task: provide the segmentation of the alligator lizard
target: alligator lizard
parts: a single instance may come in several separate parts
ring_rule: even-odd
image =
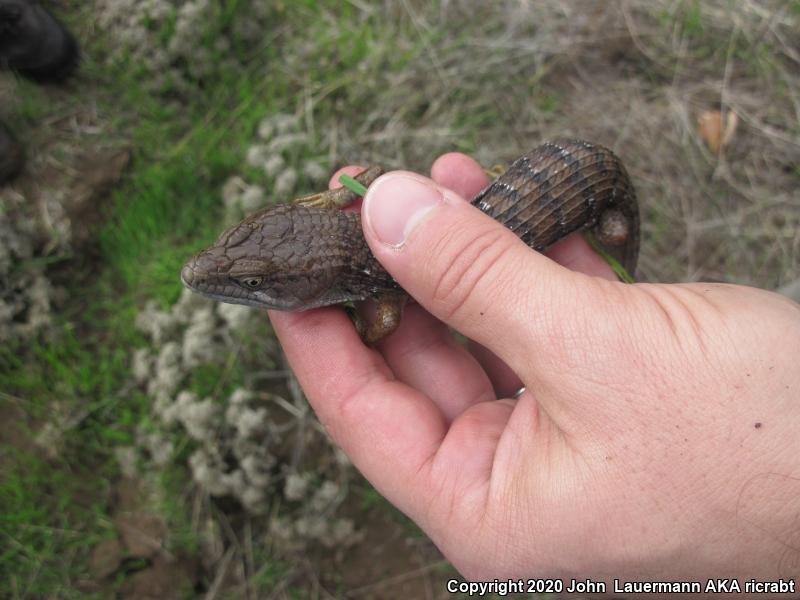
[[[368,326],[354,319],[364,342],[373,343],[397,328],[407,295],[373,256],[363,236],[359,212],[338,210],[358,198],[355,193],[343,187],[262,209],[223,233],[215,244],[188,261],[180,273],[185,287],[219,301],[287,311],[298,311],[372,298],[378,301],[377,318]],[[505,172],[471,200],[471,204],[510,229],[532,249],[542,251],[575,231],[592,228],[597,241],[633,275],[639,251],[639,212],[632,185],[623,164],[608,148],[578,140],[560,140],[543,144],[513,162]],[[371,167],[355,178],[366,187],[383,172],[379,167]]]

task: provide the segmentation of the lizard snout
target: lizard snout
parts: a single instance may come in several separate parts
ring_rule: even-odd
[[[191,288],[194,280],[195,275],[193,267],[194,259],[192,259],[181,269],[181,278],[184,285]]]
[[[224,249],[213,247],[192,258],[185,264],[181,271],[181,279],[186,286],[195,289],[199,286],[202,287],[204,283],[210,283],[226,273],[231,267],[232,261],[223,255]]]

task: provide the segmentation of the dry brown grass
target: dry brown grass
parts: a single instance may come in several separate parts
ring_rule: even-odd
[[[364,61],[352,81],[339,84],[346,90],[302,80],[302,55],[289,60],[287,68],[295,69],[304,87],[303,104],[308,115],[336,95],[340,113],[337,123],[324,123],[334,162],[379,162],[387,166],[425,169],[440,152],[456,149],[466,150],[488,165],[511,158],[545,139],[565,135],[589,139],[608,145],[622,156],[635,181],[643,208],[643,243],[640,276],[652,281],[720,280],[776,288],[800,276],[800,125],[800,14],[796,5],[779,1],[709,2],[625,0],[604,3],[548,0],[496,3],[446,2],[435,8],[410,1],[386,3],[381,9],[360,4],[364,20],[376,14],[393,25]],[[697,119],[705,110],[735,110],[740,122],[736,135],[721,157],[710,153],[698,133]],[[402,70],[385,71],[387,56],[417,46],[423,49]]]

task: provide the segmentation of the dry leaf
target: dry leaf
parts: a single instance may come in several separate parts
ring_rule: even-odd
[[[729,144],[736,130],[738,123],[738,117],[735,112],[729,111],[723,114],[720,110],[705,111],[698,119],[698,127],[700,135],[706,143],[711,152],[717,155]]]

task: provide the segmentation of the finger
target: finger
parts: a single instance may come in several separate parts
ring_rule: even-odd
[[[580,234],[575,234],[555,245],[546,253],[549,258],[569,269],[613,281],[617,278],[610,266],[593,250]],[[494,354],[491,350],[476,342],[470,341],[469,347],[471,352],[477,359],[491,381],[495,394],[499,397],[512,397],[523,385],[520,379],[505,362]]]
[[[431,170],[431,178],[443,187],[452,190],[465,199],[471,198],[486,187],[490,181],[479,163],[472,158],[462,153],[452,152],[440,156],[433,164]]]
[[[348,165],[341,168],[334,173],[329,180],[328,185],[329,189],[335,189],[343,186],[339,178],[343,175],[347,175],[351,177],[355,177],[366,169],[365,167],[357,165]]]
[[[606,261],[594,251],[582,235],[576,233],[553,245],[546,254],[550,258],[559,264],[573,271],[577,271],[589,275],[599,277],[612,281],[617,281],[617,276]]]
[[[398,171],[381,176],[368,190],[362,210],[365,236],[374,254],[406,290],[435,316],[491,350],[520,375],[532,356],[551,366],[576,329],[586,324],[587,306],[592,306],[595,279],[583,278],[560,267],[540,254],[532,251],[509,230],[471,206],[454,193],[419,175]]]
[[[431,178],[442,186],[454,191],[464,198],[471,198],[485,188],[491,182],[479,163],[467,155],[456,152],[441,155],[434,163],[431,169]],[[512,371],[508,365],[487,348],[470,339],[468,345],[471,354],[475,357],[490,380],[496,397],[500,398],[513,396],[522,385],[520,378]]]
[[[481,344],[470,339],[469,344],[469,351],[476,359],[483,369],[490,381],[494,392],[497,398],[513,398],[516,393],[523,385],[519,376],[500,358],[490,350]]]
[[[349,456],[355,465],[384,496],[419,523],[430,530],[429,516],[435,516],[442,511],[434,506],[437,500],[446,507],[467,494],[478,494],[485,500],[498,442],[513,410],[513,402],[482,402],[471,407],[459,416],[449,428],[440,412],[428,398],[394,379],[378,353],[365,347],[335,309],[320,309],[303,313],[281,313],[270,311],[270,317],[283,347],[316,413],[333,438]]]
[[[378,352],[363,345],[342,311],[331,307],[299,313],[268,312],[285,354],[320,421],[357,467],[385,496],[407,513],[417,515],[424,511],[420,504],[421,492],[429,483],[427,476],[429,467],[446,433],[446,422],[438,407],[426,397],[397,380]]]
[[[397,378],[430,398],[440,409],[448,422],[475,403],[491,400],[495,398],[490,381],[475,358],[454,340],[448,328],[417,305],[410,305],[405,308],[400,328],[378,345],[387,363]],[[341,169],[334,174],[329,183],[330,189],[341,186],[339,179],[342,174],[354,176],[363,171],[363,167],[350,165]],[[463,155],[456,155],[467,159],[467,169],[472,166],[468,163],[471,159]]]
[[[455,152],[442,155],[434,163],[431,169],[431,178],[442,186],[452,190],[465,198],[471,198],[485,188],[490,181],[479,163],[465,154]],[[581,235],[575,234],[555,245],[546,253],[550,258],[569,269],[616,281],[616,276],[606,262],[594,252]],[[490,379],[497,397],[511,397],[522,385],[520,378],[509,368],[507,364],[487,348],[471,340],[469,344],[470,351],[476,358]]]
[[[575,234],[554,245],[545,255],[568,269],[614,281],[618,279],[610,267],[591,247],[580,234]],[[472,353],[477,359],[489,377],[497,397],[512,397],[523,385],[520,379],[505,362],[487,348],[471,340],[469,348]]]
[[[491,479],[499,473],[493,473],[502,439],[518,403],[508,399],[475,404],[460,415],[451,425],[431,466],[431,478],[438,489],[435,497],[439,500],[439,506],[446,513],[433,516],[439,523],[451,521],[453,508],[457,506],[486,506]],[[529,438],[536,435],[534,429],[526,432]],[[437,531],[429,531],[434,536]]]
[[[351,177],[355,177],[366,169],[366,167],[355,165],[347,165],[334,173],[330,179],[328,185],[328,189],[335,189],[343,186],[340,180],[341,175],[347,175]],[[343,209],[346,210],[360,210],[362,199],[359,198]]]
[[[400,327],[397,331],[380,343],[379,348],[389,366],[397,378],[428,396],[441,410],[446,420],[450,422],[472,405],[496,399],[490,380],[474,356],[453,338],[448,327],[436,319],[418,304],[412,304],[405,309]]]

